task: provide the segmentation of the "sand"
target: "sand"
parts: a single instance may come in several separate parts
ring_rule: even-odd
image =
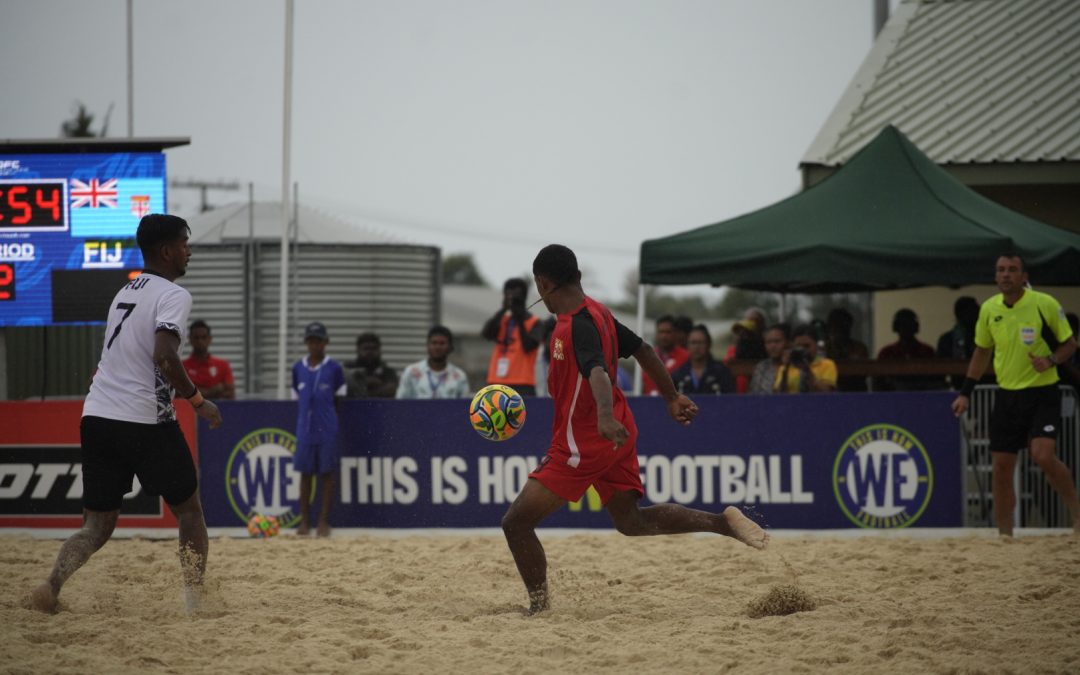
[[[1012,672],[1080,672],[1080,537],[1062,534],[1005,540],[975,536],[947,539],[877,537],[854,539],[776,538],[764,553],[720,537],[688,536],[633,539],[606,533],[546,538],[554,609],[531,619],[521,614],[527,598],[500,536],[335,537],[325,541],[284,536],[269,540],[212,539],[207,602],[196,617],[184,614],[174,542],[135,539],[110,541],[63,589],[59,614],[48,616],[22,608],[23,596],[48,572],[60,542],[0,535],[0,671],[14,673],[431,673],[545,673]],[[807,611],[752,619],[755,608],[783,606],[785,598],[795,598]]]

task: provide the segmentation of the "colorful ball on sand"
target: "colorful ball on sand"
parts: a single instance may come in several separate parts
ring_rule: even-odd
[[[261,514],[253,514],[248,521],[247,528],[250,536],[258,538],[267,538],[275,536],[280,532],[280,524],[275,516],[265,516]]]
[[[523,427],[526,417],[525,405],[521,396],[509,386],[494,383],[479,390],[469,405],[470,422],[475,430],[486,439],[494,441],[502,441],[511,438]]]

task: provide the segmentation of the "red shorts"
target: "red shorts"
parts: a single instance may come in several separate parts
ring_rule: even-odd
[[[633,490],[643,497],[644,493],[635,444],[626,444],[614,452],[611,444],[607,443],[603,448],[581,451],[582,455],[589,457],[590,461],[581,463],[577,468],[567,465],[568,454],[563,450],[550,449],[537,468],[528,475],[534,478],[558,496],[571,502],[576,502],[582,498],[590,486],[595,486],[603,505],[617,492]],[[598,457],[611,458],[607,461],[597,461]]]

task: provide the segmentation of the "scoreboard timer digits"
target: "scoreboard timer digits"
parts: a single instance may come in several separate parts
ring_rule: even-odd
[[[30,228],[37,230],[67,230],[67,225],[67,181],[62,179],[26,180],[10,180],[0,179],[0,232],[17,227],[20,231]]]
[[[0,263],[0,302],[15,300],[15,291],[16,287],[15,280],[15,268],[13,263]]]

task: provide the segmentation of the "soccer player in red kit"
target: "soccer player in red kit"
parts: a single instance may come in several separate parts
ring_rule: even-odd
[[[733,506],[716,515],[668,503],[639,508],[638,501],[644,494],[636,452],[637,428],[623,392],[615,386],[618,358],[633,356],[656,383],[673,420],[688,426],[699,410],[689,398],[678,393],[667,371],[653,349],[638,336],[617,322],[605,307],[583,293],[576,255],[565,246],[554,244],[543,248],[533,262],[534,281],[547,310],[559,316],[551,338],[548,389],[555,406],[551,447],[505,515],[501,524],[517,567],[530,597],[529,615],[549,608],[546,555],[534,529],[547,517],[567,503],[579,500],[590,486],[594,486],[619,533],[632,536],[709,532],[730,536],[754,548],[765,549],[770,535]]]

